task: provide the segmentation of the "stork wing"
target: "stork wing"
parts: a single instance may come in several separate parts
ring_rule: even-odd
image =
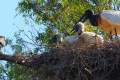
[[[72,43],[78,40],[79,38],[79,36],[75,35],[71,36],[67,36],[64,38],[66,42],[67,41],[70,43]]]
[[[100,15],[101,17],[111,22],[111,23],[118,24],[120,25],[120,11],[110,10],[103,10]]]

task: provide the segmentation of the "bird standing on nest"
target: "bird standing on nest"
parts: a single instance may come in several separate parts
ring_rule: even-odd
[[[110,10],[104,10],[96,14],[93,14],[95,13],[91,10],[90,9],[86,10],[82,16],[79,21],[84,22],[88,19],[89,19],[90,23],[94,26],[98,26],[99,27],[104,31],[110,34],[110,36],[112,38],[111,36],[114,35],[118,36],[116,35],[119,34],[120,34],[120,11]]]

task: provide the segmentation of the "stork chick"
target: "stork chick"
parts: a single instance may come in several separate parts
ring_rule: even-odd
[[[84,29],[84,24],[82,22],[78,22],[74,27],[75,30],[74,30],[77,34],[78,32],[79,38],[79,39],[80,41],[77,41],[80,42],[81,40],[81,43],[83,43],[83,45],[88,46],[90,46],[95,45],[99,47],[99,46],[103,45],[104,41],[103,37],[99,35],[95,34],[97,33],[91,32],[85,32]]]
[[[73,43],[77,41],[79,39],[78,36],[79,35],[66,36],[64,34],[60,33],[58,34],[53,36],[52,39],[53,44],[54,44],[58,47],[65,47],[63,48],[68,47],[72,47]]]

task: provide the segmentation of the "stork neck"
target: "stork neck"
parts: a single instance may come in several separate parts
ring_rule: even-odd
[[[92,15],[90,16],[89,17],[90,23],[94,26],[98,26],[98,22],[97,24],[99,15]]]

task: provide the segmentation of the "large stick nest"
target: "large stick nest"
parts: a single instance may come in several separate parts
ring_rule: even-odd
[[[92,47],[85,46],[82,48],[76,48],[72,49],[66,48],[52,48],[47,52],[45,52],[39,55],[35,55],[30,57],[20,56],[12,56],[1,54],[0,55],[0,60],[4,60],[15,63],[23,65],[35,69],[36,72],[37,70],[37,74],[34,74],[39,78],[36,80],[120,80],[120,41],[117,41],[113,42],[106,42],[101,48],[97,48],[94,44]]]
[[[106,43],[103,48],[97,48],[81,49],[67,49],[61,48],[49,49],[51,50],[47,53],[41,54],[40,57],[42,60],[41,62],[40,60],[40,64],[39,66],[41,75],[44,75],[40,78],[42,78],[42,80],[120,80],[120,46],[120,42],[113,42],[111,43]]]

